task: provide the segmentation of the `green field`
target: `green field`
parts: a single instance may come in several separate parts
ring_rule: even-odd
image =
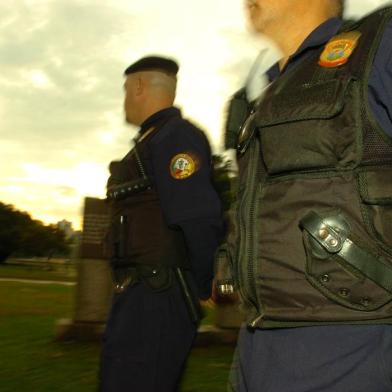
[[[9,259],[6,264],[0,264],[0,277],[3,278],[30,279],[38,280],[69,281],[76,281],[77,269],[75,263],[50,263],[42,261],[24,261],[13,259]]]
[[[38,392],[54,391],[85,392],[97,390],[97,374],[99,362],[100,344],[95,342],[90,344],[74,342],[62,343],[54,341],[55,332],[54,328],[56,320],[60,318],[72,318],[75,288],[53,284],[47,285],[0,281],[0,392],[17,392],[21,391]],[[226,381],[233,351],[233,347],[219,346],[213,346],[206,348],[194,348],[190,356],[180,392],[222,392],[226,390]],[[0,268],[0,277],[2,277],[2,268]],[[6,272],[12,274],[12,268]]]

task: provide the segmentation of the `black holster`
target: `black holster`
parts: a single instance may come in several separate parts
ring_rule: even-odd
[[[184,298],[185,303],[192,321],[192,322],[197,323],[201,320],[203,316],[198,296],[197,296],[195,288],[193,288],[188,277],[189,271],[185,271],[178,267],[175,267],[175,274],[180,288]]]

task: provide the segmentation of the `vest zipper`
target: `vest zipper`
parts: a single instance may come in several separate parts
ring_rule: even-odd
[[[258,304],[254,275],[254,262],[256,257],[255,252],[255,217],[257,206],[257,193],[259,181],[259,167],[258,146],[257,139],[254,139],[249,148],[249,160],[245,182],[246,186],[238,207],[239,233],[239,255],[245,255],[246,259],[238,257],[237,269],[237,273],[239,284],[239,290],[244,300],[254,307],[259,313],[260,311]]]

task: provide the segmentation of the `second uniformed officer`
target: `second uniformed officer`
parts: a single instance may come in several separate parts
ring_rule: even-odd
[[[340,19],[344,0],[248,0],[247,6],[250,23],[256,32],[266,35],[278,45],[284,56],[265,73],[270,85],[260,94],[239,132],[238,146],[239,185],[227,247],[232,265],[234,284],[238,289],[246,316],[246,327],[241,329],[231,386],[235,392],[387,392],[392,390],[392,78],[391,72],[392,44],[392,7],[381,9],[355,22]],[[248,97],[248,88],[236,94],[233,104],[229,136],[249,107],[240,98]],[[232,287],[222,279],[222,288]]]
[[[110,257],[115,283],[115,294],[104,340],[101,368],[101,391],[148,391],[171,392],[175,390],[186,358],[196,333],[199,315],[199,299],[206,299],[210,296],[213,255],[222,235],[221,205],[211,182],[211,154],[208,141],[203,132],[181,116],[180,110],[172,106],[175,96],[178,65],[173,60],[160,57],[145,57],[128,67],[125,72],[125,100],[124,105],[127,122],[141,127],[133,148],[121,161],[115,161],[110,164],[110,177],[108,181],[108,198],[111,208],[111,224],[108,236]]]

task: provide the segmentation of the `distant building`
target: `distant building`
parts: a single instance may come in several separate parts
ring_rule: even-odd
[[[72,222],[66,221],[68,220],[63,219],[62,221],[57,222],[57,227],[65,233],[65,238],[67,239],[71,239],[74,235],[75,232],[72,227]]]

